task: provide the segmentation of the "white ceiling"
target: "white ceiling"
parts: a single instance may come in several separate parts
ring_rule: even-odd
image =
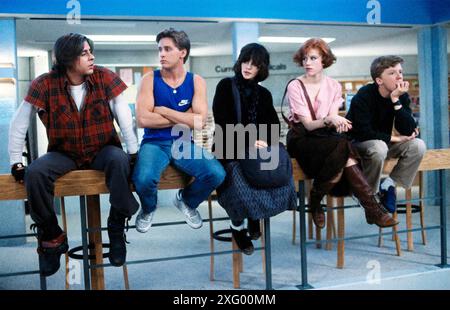
[[[77,32],[85,34],[151,34],[155,35],[163,29],[172,27],[186,31],[191,40],[191,56],[204,56],[227,55],[232,54],[231,22],[226,22],[146,21],[83,21],[78,25],[70,25],[64,20],[54,20],[18,19],[17,24],[18,52],[19,56],[30,56],[45,52],[51,49],[56,39],[63,34],[71,32]],[[333,37],[337,39],[330,44],[336,56],[371,56],[384,54],[412,55],[417,54],[417,34],[418,28],[404,27],[387,27],[335,25],[260,23],[260,35],[269,36],[295,36],[318,37]],[[156,44],[140,45],[104,45],[96,44],[94,49],[103,50],[156,50]],[[300,46],[296,44],[264,43],[270,52],[293,52]],[[448,42],[450,51],[450,26]]]

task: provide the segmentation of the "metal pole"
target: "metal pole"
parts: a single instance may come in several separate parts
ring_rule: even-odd
[[[300,230],[300,244],[301,266],[301,277],[302,281],[301,285],[296,286],[300,289],[305,289],[312,288],[312,286],[308,284],[307,275],[307,266],[306,243],[306,227],[305,204],[305,190],[304,181],[299,181],[298,186],[299,192],[298,190],[299,207],[298,205],[299,210]]]
[[[82,243],[83,253],[83,264],[84,276],[85,290],[89,290],[91,289],[90,284],[89,267],[90,269],[89,263],[87,235],[86,212],[86,197],[84,196],[80,196],[80,206],[81,228]]]
[[[40,279],[40,286],[41,290],[47,290],[47,288],[46,277],[41,275],[39,275]],[[40,255],[38,256],[39,264],[39,270],[41,270],[41,259],[42,259]]]
[[[270,229],[270,218],[265,218],[264,221],[264,235],[265,245],[264,249],[265,253],[265,261],[266,269],[265,267],[266,279],[266,290],[272,290],[272,280],[271,259],[271,250]]]
[[[439,175],[441,191],[440,208],[440,231],[441,253],[441,262],[438,266],[442,268],[446,268],[450,266],[447,263],[447,208],[446,204],[447,200],[447,195],[446,190],[447,188],[446,183],[446,177],[445,170],[439,170]]]

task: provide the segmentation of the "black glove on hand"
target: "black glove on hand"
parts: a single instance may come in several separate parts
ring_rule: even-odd
[[[130,176],[134,175],[133,174],[135,164],[137,160],[137,154],[139,153],[132,153],[134,154],[129,154],[130,170]]]
[[[16,183],[17,182],[23,183],[25,172],[25,166],[21,163],[15,163],[12,167],[11,169],[11,173],[15,179]]]

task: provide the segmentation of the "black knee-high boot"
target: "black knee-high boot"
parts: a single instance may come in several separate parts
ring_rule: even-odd
[[[367,181],[358,165],[353,165],[344,169],[344,175],[347,179],[350,185],[351,189],[353,193],[359,201],[361,205],[365,210],[366,220],[368,224],[375,224],[380,227],[389,227],[394,226],[398,224],[388,213],[380,204],[376,199]]]

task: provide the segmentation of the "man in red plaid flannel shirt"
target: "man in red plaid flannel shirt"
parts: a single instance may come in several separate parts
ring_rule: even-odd
[[[53,205],[55,180],[70,171],[77,169],[92,169],[104,171],[107,185],[109,189],[111,206],[108,221],[108,233],[110,241],[110,263],[115,266],[122,266],[126,259],[126,249],[124,232],[125,220],[134,214],[139,206],[128,186],[130,166],[134,164],[138,146],[136,136],[133,130],[131,111],[122,93],[127,87],[116,74],[107,69],[94,65],[93,42],[83,35],[72,33],[59,37],[54,46],[54,65],[51,71],[36,78],[32,83],[24,100],[19,107],[11,123],[9,145],[10,162],[12,166],[11,172],[17,182],[25,182],[31,216],[37,229],[41,276],[49,276],[57,272],[60,266],[60,256],[68,250],[67,237],[58,224]],[[22,152],[30,119],[33,113],[37,113],[46,128],[48,140],[48,152],[31,163],[26,170],[22,162]],[[122,150],[120,141],[113,124],[114,119],[118,121],[129,155]]]

